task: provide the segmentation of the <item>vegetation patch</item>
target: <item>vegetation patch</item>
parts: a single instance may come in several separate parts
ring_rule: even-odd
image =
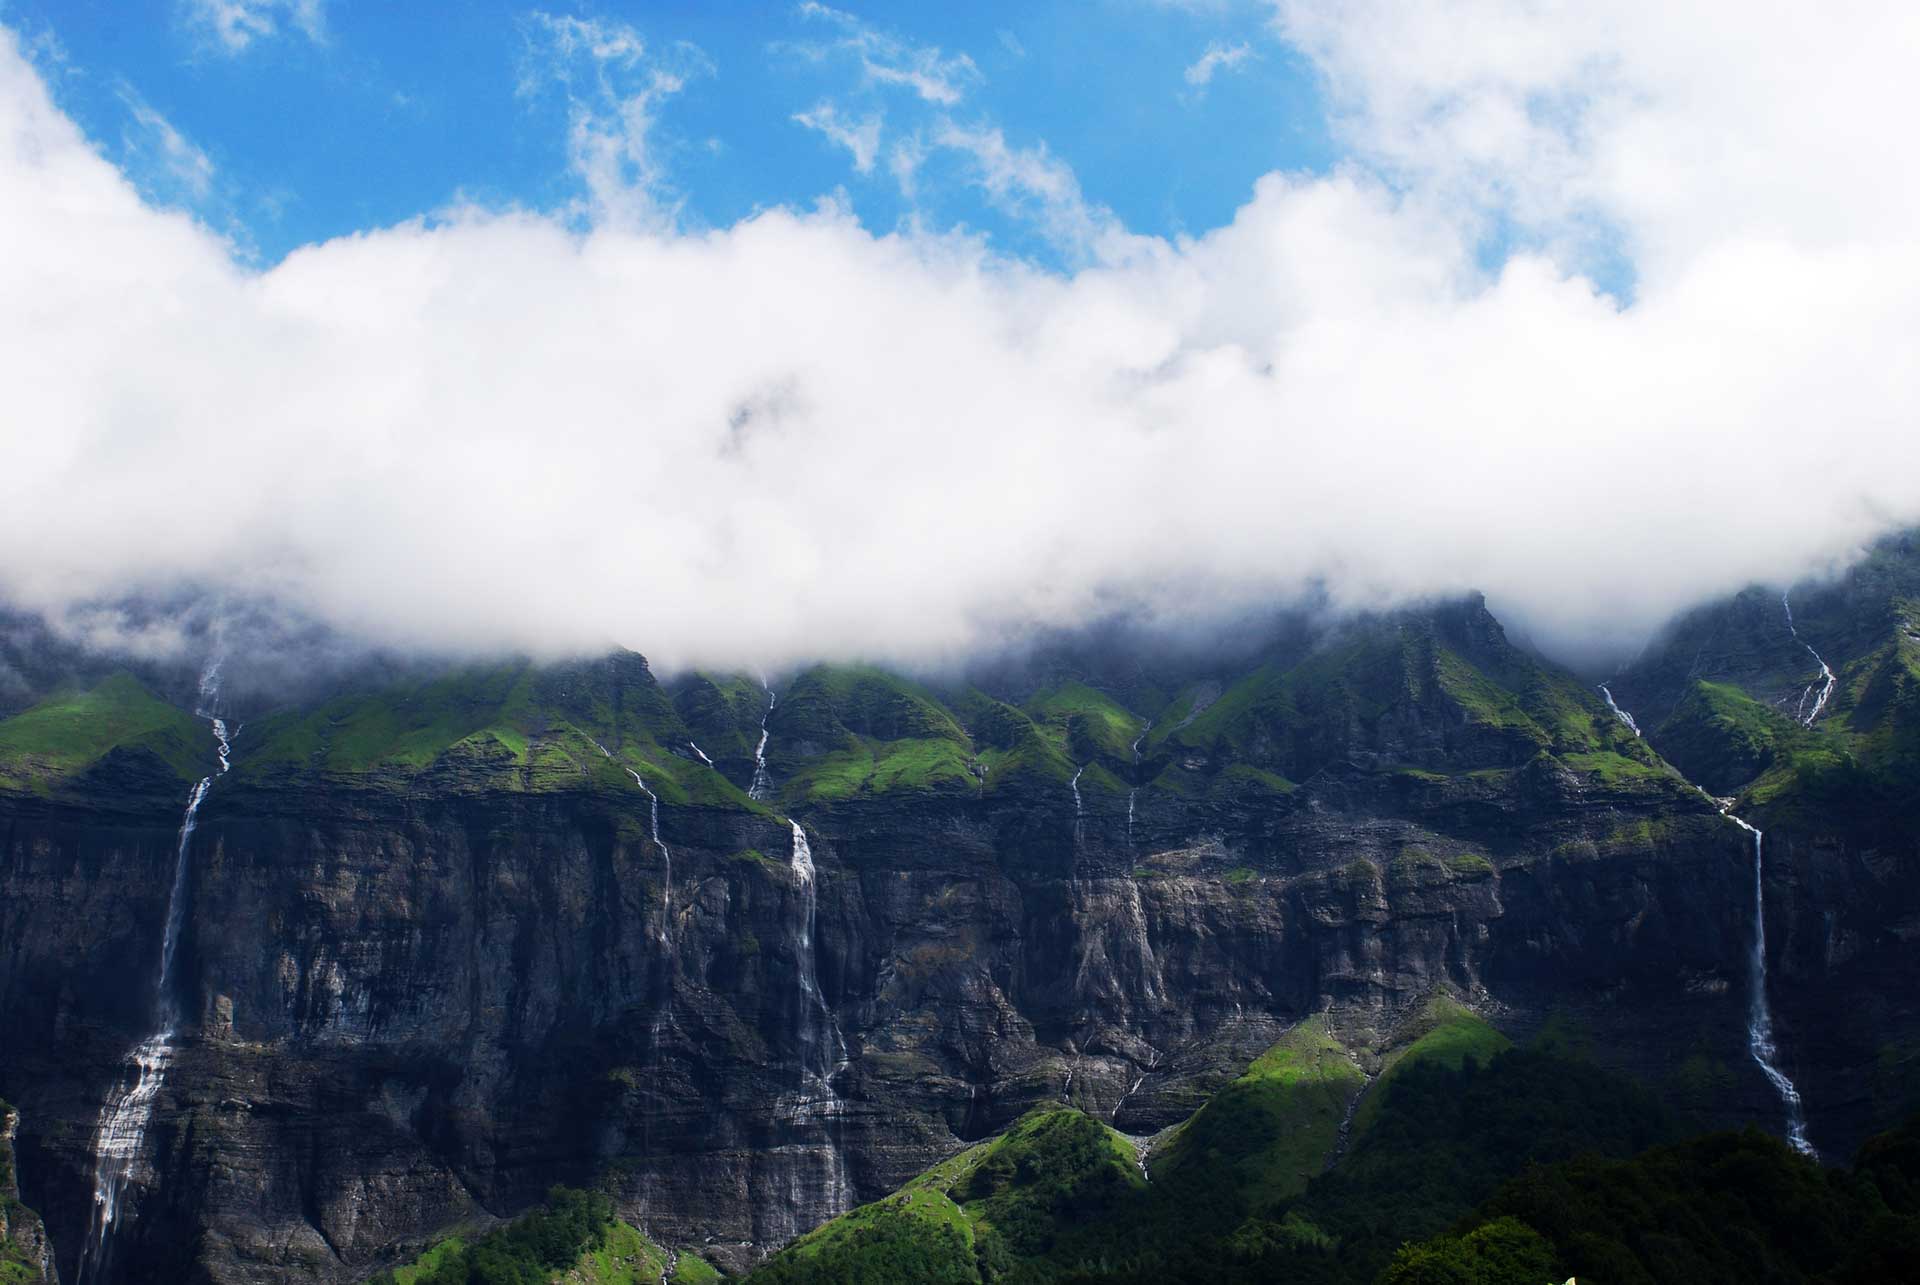
[[[658,1281],[665,1268],[665,1256],[631,1228],[614,1220],[611,1200],[599,1193],[556,1187],[550,1191],[545,1205],[470,1241],[455,1236],[439,1242],[412,1264],[378,1273],[372,1279],[374,1285],[543,1285],[566,1272],[571,1279],[594,1285],[620,1285],[643,1280]]]
[[[1228,1181],[1257,1206],[1302,1192],[1330,1155],[1349,1106],[1365,1085],[1367,1078],[1332,1034],[1323,1016],[1303,1021],[1252,1064],[1243,1075],[1218,1092],[1161,1147],[1151,1167],[1157,1181],[1194,1184]]]
[[[183,781],[193,780],[213,769],[213,737],[206,723],[156,697],[129,674],[114,675],[89,690],[60,693],[0,722],[0,781],[38,791],[78,774],[117,749],[141,750],[151,755]]]

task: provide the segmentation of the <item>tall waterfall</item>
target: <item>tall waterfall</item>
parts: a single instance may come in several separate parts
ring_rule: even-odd
[[[665,1030],[672,1021],[673,989],[672,974],[675,964],[672,939],[673,910],[672,854],[661,838],[659,800],[637,769],[623,763],[622,767],[649,801],[650,837],[663,862],[660,926],[656,936],[663,955],[661,991],[649,1026],[649,1076],[655,1081],[654,1088],[658,1093],[657,1079],[662,1061],[661,1053]],[[640,1218],[643,1232],[650,1234],[651,1190],[650,1184],[643,1194]],[[651,1153],[650,1112],[643,1119],[643,1150]],[[589,737],[590,742],[608,761],[615,761],[608,749],[597,740]]]
[[[1607,683],[1598,684],[1598,689],[1603,696],[1608,707],[1619,720],[1632,731],[1636,737],[1641,736],[1641,731],[1632,715],[1617,704]]]
[[[796,973],[798,993],[795,1036],[800,1055],[798,1086],[782,1103],[783,1113],[792,1124],[806,1128],[820,1121],[828,1135],[824,1150],[808,1150],[819,1158],[821,1190],[819,1203],[830,1218],[853,1207],[853,1192],[836,1128],[846,1108],[834,1080],[847,1064],[846,1046],[835,1016],[819,989],[815,939],[818,906],[816,873],[807,836],[800,823],[791,821],[791,869],[801,896],[801,909],[796,936]],[[802,1165],[796,1164],[788,1168],[790,1207],[796,1217],[813,1206],[803,1188]]]
[[[1817,1159],[1817,1153],[1808,1138],[1802,1098],[1791,1079],[1774,1063],[1777,1056],[1767,981],[1763,860],[1763,832],[1722,807],[1722,813],[1752,836],[1754,882],[1753,921],[1749,959],[1750,993],[1748,1023],[1749,1052],[1779,1096],[1785,1108],[1788,1140],[1798,1152]]]
[[[119,1225],[121,1199],[141,1152],[153,1108],[170,1065],[177,1028],[185,1020],[178,993],[177,956],[186,921],[190,876],[189,852],[199,810],[214,781],[230,769],[231,737],[224,719],[217,715],[221,659],[215,658],[201,674],[195,715],[208,720],[216,743],[217,772],[202,779],[191,789],[176,842],[176,857],[156,981],[155,1033],[135,1046],[126,1057],[122,1080],[110,1093],[101,1110],[94,1137],[94,1197],[87,1238],[82,1246],[78,1279],[83,1283],[102,1279],[109,1269],[113,1239]]]
[[[673,910],[672,887],[672,855],[661,839],[659,802],[657,795],[647,786],[641,774],[632,766],[620,764],[649,802],[650,816],[650,836],[663,861],[662,898],[662,918],[657,938],[663,946],[670,947]],[[614,757],[602,743],[589,737],[592,744],[610,762]]]
[[[1129,847],[1133,846],[1133,828],[1135,813],[1135,801],[1138,789],[1137,785],[1129,787],[1128,798],[1127,825],[1126,836]],[[1133,763],[1137,770],[1140,761],[1140,746],[1151,731],[1153,724],[1152,720],[1148,720],[1139,735],[1130,747]]]
[[[1805,726],[1811,727],[1822,711],[1837,683],[1836,676],[1818,652],[1812,646],[1799,636],[1794,622],[1788,593],[1783,592],[1782,604],[1790,634],[1804,647],[1816,662],[1823,679],[1816,696],[1813,685],[1809,685],[1803,692],[1797,709],[1797,715]],[[1809,698],[1813,701],[1811,710],[1806,709]]]
[[[763,715],[759,739],[755,751],[755,768],[748,792],[749,798],[756,801],[763,800],[771,793],[772,783],[767,769],[765,753],[769,738],[768,722],[778,697],[763,677],[762,685],[768,697],[767,707]]]

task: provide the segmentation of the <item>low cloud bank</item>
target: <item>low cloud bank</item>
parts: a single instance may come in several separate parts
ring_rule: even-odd
[[[0,600],[100,630],[96,604],[148,593],[287,603],[335,632],[386,647],[559,653],[628,644],[661,663],[762,666],[850,656],[935,665],[1026,631],[1115,615],[1199,623],[1321,586],[1337,605],[1370,606],[1476,586],[1516,613],[1550,652],[1628,650],[1675,609],[1754,579],[1782,581],[1829,568],[1878,532],[1920,516],[1920,179],[1903,131],[1920,113],[1907,6],[1767,28],[1741,6],[1739,50],[1705,16],[1621,7],[1613,21],[1487,0],[1475,41],[1426,28],[1429,5],[1282,5],[1277,30],[1321,63],[1353,160],[1330,176],[1265,176],[1228,227],[1175,243],[1102,230],[1090,266],[1068,275],[1000,257],[979,238],[915,230],[877,236],[831,203],[696,232],[476,208],[308,247],[264,272],[238,265],[222,240],[183,214],[151,208],[58,110],[10,34],[0,42]]]

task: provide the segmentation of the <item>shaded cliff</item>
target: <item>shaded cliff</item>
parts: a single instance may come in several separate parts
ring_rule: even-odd
[[[874,669],[825,667],[773,682],[691,675],[664,688],[635,654],[553,669],[513,663],[249,714],[189,844],[182,973],[188,1019],[136,1163],[117,1258],[126,1273],[228,1280],[357,1279],[458,1224],[525,1209],[555,1183],[602,1188],[650,1238],[740,1266],[1045,1104],[1066,1102],[1131,1135],[1173,1126],[1301,1020],[1321,1014],[1358,1047],[1443,988],[1518,1035],[1560,1019],[1589,1030],[1597,1053],[1725,1121],[1774,1120],[1772,1092],[1745,1054],[1745,961],[1752,890],[1748,841],[1586,685],[1513,645],[1474,599],[1312,630],[1298,623],[1233,662],[1157,661],[1117,685],[1072,664],[933,687]],[[0,996],[0,1090],[24,1105],[23,1170],[70,1275],[92,1202],[92,1129],[148,1022],[184,795],[211,751],[182,724],[95,736],[62,759],[48,754],[38,705],[12,718],[19,769],[0,791]],[[1781,1037],[1823,1142],[1864,1133],[1873,1104],[1873,1057],[1822,1070],[1807,1043],[1846,1004],[1878,1006],[1883,1043],[1920,1032],[1892,985],[1907,967],[1882,949],[1905,870],[1783,835],[1771,881],[1781,886]],[[1798,905],[1817,905],[1860,944],[1853,954],[1811,946]],[[767,788],[751,799],[764,719]],[[140,704],[124,681],[108,703]]]

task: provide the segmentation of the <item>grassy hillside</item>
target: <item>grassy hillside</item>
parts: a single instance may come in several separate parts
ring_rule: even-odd
[[[631,768],[664,803],[751,808],[743,791],[691,753],[688,729],[639,656],[622,653],[592,664],[541,668],[524,661],[463,670],[440,677],[340,696],[320,705],[268,716],[247,727],[235,763],[239,779],[259,782],[306,776],[354,777],[377,783],[402,784],[422,776],[491,788],[540,791],[592,788],[635,790]]]
[[[1191,793],[1203,788],[1192,774],[1208,777],[1237,768],[1265,772],[1274,782],[1297,783],[1334,764],[1453,773],[1518,767],[1542,752],[1557,756],[1574,771],[1602,776],[1607,783],[1656,783],[1665,775],[1662,760],[1611,716],[1595,692],[1573,677],[1512,646],[1482,603],[1472,600],[1349,621],[1334,628],[1307,654],[1263,665],[1218,690],[1198,685],[1183,692],[1157,723],[1142,748],[1167,766],[1155,785]]]
[[[1303,1192],[1331,1155],[1348,1111],[1367,1083],[1367,1075],[1329,1031],[1324,1018],[1311,1018],[1293,1029],[1235,1080],[1211,1097],[1193,1117],[1177,1129],[1155,1153],[1152,1168],[1155,1180],[1175,1187],[1197,1187],[1225,1181],[1254,1205],[1267,1205]]]
[[[596,1193],[555,1187],[545,1205],[479,1237],[446,1237],[411,1263],[375,1274],[372,1285],[579,1285],[653,1285],[664,1278],[697,1283],[719,1278],[709,1265],[692,1254],[681,1255],[673,1277],[666,1276],[673,1255],[654,1244],[632,1226],[615,1218],[608,1198]]]
[[[1386,1050],[1347,1049],[1319,1017],[1298,1025],[1154,1149],[1145,1183],[1131,1164],[1131,1143],[1075,1110],[1036,1111],[1003,1137],[970,1149],[899,1190],[804,1237],[753,1274],[752,1282],[1042,1282],[1297,1281],[1368,1285],[1407,1240],[1440,1233],[1530,1164],[1594,1153],[1621,1158],[1672,1136],[1672,1120],[1647,1093],[1587,1063],[1555,1052],[1512,1049],[1496,1031],[1458,1004],[1438,999]],[[1362,1102],[1371,1110],[1334,1163],[1343,1119],[1366,1084],[1361,1062],[1381,1068]]]
[[[752,1274],[754,1285],[833,1281],[856,1285],[909,1285],[913,1282],[974,1282],[1005,1279],[1052,1279],[1050,1269],[1042,1267],[1071,1229],[1116,1216],[1127,1200],[1145,1188],[1130,1142],[1082,1112],[1065,1108],[1031,1112],[1003,1136],[975,1147],[925,1173],[893,1195],[837,1218],[796,1241]]]
[[[43,793],[79,776],[111,754],[139,757],[186,783],[214,769],[214,740],[206,722],[161,700],[128,674],[117,674],[88,689],[58,693],[0,722],[0,785]]]
[[[969,794],[977,790],[972,742],[956,718],[930,691],[906,679],[869,666],[817,666],[800,674],[782,695],[769,720],[769,758],[779,783],[780,798],[788,805],[837,802],[861,796],[908,792]]]

